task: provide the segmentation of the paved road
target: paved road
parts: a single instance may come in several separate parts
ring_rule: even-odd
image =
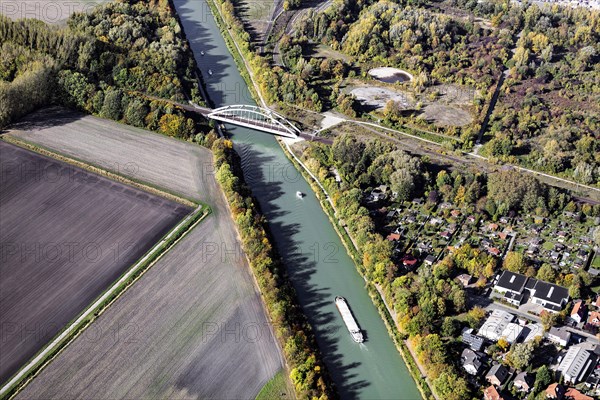
[[[541,323],[541,319],[537,316],[530,314],[496,302],[491,302],[490,298],[484,296],[470,295],[469,296],[469,303],[472,305],[478,305],[485,308],[487,310],[499,309],[535,322]],[[598,344],[600,342],[596,336],[578,329],[569,326],[565,326],[567,330],[574,334],[584,337],[594,343]]]

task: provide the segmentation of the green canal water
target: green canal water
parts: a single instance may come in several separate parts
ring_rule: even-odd
[[[228,127],[242,160],[245,177],[268,220],[279,251],[283,257],[291,279],[297,291],[302,306],[314,330],[326,364],[343,399],[421,399],[420,394],[368,294],[363,281],[307,182],[303,178],[288,159],[272,135],[241,128]],[[231,104],[255,104],[229,52],[205,0],[174,0],[175,5],[207,85],[209,95],[216,106]],[[366,341],[362,344],[354,343],[333,303],[336,295],[345,296],[359,324],[365,333]],[[296,197],[297,190],[307,194],[302,200]]]

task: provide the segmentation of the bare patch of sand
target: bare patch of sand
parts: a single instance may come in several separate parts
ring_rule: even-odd
[[[436,125],[441,127],[458,126],[464,126],[470,124],[473,120],[472,115],[468,112],[459,108],[437,103],[433,104],[430,104],[424,107],[423,112],[419,117],[432,122]]]
[[[364,86],[362,87],[357,87],[351,90],[351,93],[364,105],[379,108],[383,108],[388,101],[392,100],[399,104],[403,108],[409,108],[413,107],[414,103],[412,96],[405,92],[373,86]]]

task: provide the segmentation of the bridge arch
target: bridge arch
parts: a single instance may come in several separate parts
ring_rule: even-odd
[[[207,116],[208,118],[235,125],[244,126],[249,128],[263,131],[290,138],[297,138],[302,132],[283,116],[269,109],[250,105],[229,105],[212,110]]]

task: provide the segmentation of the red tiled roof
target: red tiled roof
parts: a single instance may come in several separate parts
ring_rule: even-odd
[[[588,318],[588,323],[595,326],[600,326],[600,312],[594,311],[592,312],[591,312]]]
[[[394,233],[392,233],[387,236],[387,240],[392,241],[396,241],[400,239],[400,234]]]
[[[576,389],[574,388],[570,388],[565,392],[565,397],[571,400],[593,400],[593,398],[584,394],[583,394]]]
[[[488,386],[484,391],[484,399],[487,400],[503,400],[503,397],[498,393],[497,389],[493,386]]]
[[[575,303],[573,308],[571,312],[571,316],[574,316],[578,314],[583,303],[582,301],[579,301]]]

